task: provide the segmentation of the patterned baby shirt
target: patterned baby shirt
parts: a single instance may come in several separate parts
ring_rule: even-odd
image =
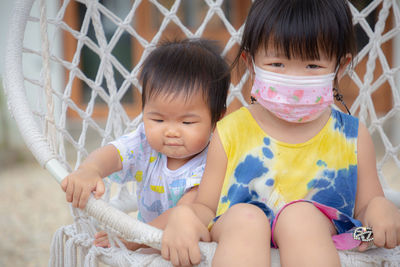
[[[131,181],[136,182],[136,190],[138,205],[138,219],[146,223],[151,221],[170,208],[174,207],[182,196],[193,187],[199,185],[203,174],[206,161],[207,148],[193,158],[180,168],[175,170],[168,169],[167,164],[167,157],[151,148],[146,138],[143,123],[141,123],[135,131],[121,137],[110,143],[116,147],[120,155],[122,164],[122,170],[113,174],[109,178],[113,181],[119,183],[125,183]]]

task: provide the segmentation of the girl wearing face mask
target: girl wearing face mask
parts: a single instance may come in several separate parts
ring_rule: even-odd
[[[346,0],[255,0],[251,8],[244,29],[242,42],[236,62],[242,57],[254,78],[251,92],[253,103],[234,112],[218,122],[209,149],[204,175],[194,204],[178,207],[170,216],[163,238],[162,255],[176,265],[196,264],[200,259],[197,241],[210,239],[218,243],[212,266],[270,266],[270,247],[279,247],[282,266],[341,266],[337,250],[357,248],[363,252],[372,242],[379,247],[392,248],[400,244],[400,214],[395,205],[385,199],[377,174],[373,143],[367,129],[357,118],[332,108],[335,89],[339,80],[355,53],[355,42],[350,10]]]

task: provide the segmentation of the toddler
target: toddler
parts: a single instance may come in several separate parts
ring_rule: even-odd
[[[187,203],[193,200],[203,174],[209,140],[217,121],[223,116],[226,109],[226,99],[230,81],[229,68],[219,53],[218,47],[211,41],[203,39],[187,39],[182,41],[165,42],[152,51],[145,60],[141,68],[140,80],[143,88],[142,93],[143,121],[136,130],[91,153],[78,169],[66,177],[61,184],[62,188],[66,193],[66,199],[75,207],[84,208],[91,192],[95,192],[95,197],[99,198],[105,192],[103,178],[109,176],[114,181],[120,183],[135,181],[137,185],[138,219],[163,230],[170,209],[179,203]],[[99,246],[109,246],[106,232],[98,232],[94,243]],[[125,244],[131,249],[138,249],[138,244]]]

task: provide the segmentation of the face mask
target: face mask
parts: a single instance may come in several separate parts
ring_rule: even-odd
[[[301,123],[311,121],[319,117],[325,110],[329,106],[333,103],[333,83],[336,73],[331,73],[326,75],[310,76],[293,76],[275,73],[261,69],[253,64],[255,72],[255,78],[251,93],[258,103],[262,105],[276,116],[289,122],[294,122]]]

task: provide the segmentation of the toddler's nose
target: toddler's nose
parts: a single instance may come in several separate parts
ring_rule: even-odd
[[[175,137],[175,138],[180,136],[180,134],[178,130],[179,129],[177,129],[173,127],[169,127],[166,131],[166,133],[165,131],[166,136],[171,138]]]

